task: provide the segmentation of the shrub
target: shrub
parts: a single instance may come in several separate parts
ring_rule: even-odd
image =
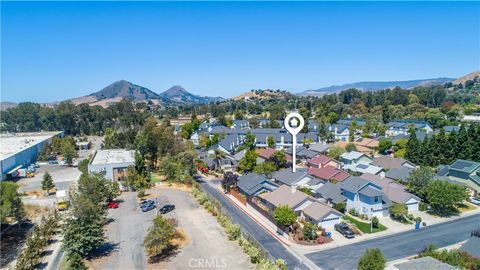
[[[318,238],[316,231],[317,231],[317,227],[316,225],[309,222],[306,222],[303,229],[303,235],[305,239],[310,240],[314,240]]]
[[[383,270],[385,267],[386,261],[383,255],[379,249],[378,248],[374,248],[372,249],[367,249],[364,254],[360,259],[358,263],[358,269],[361,270]]]
[[[137,192],[137,197],[141,199],[142,198],[145,196],[145,191],[142,189]]]
[[[335,205],[335,209],[342,213],[344,213],[346,208],[346,206],[345,202],[341,202]]]
[[[418,209],[420,210],[418,211],[426,211],[427,209],[427,204],[423,203],[425,202],[420,202],[419,205]]]
[[[379,219],[375,216],[374,216],[371,221],[372,223],[372,227],[377,228],[379,227]]]
[[[348,213],[353,216],[358,216],[358,214],[354,208],[352,208],[348,210]]]
[[[422,218],[420,217],[416,217],[415,220],[416,223],[421,223],[422,222]]]

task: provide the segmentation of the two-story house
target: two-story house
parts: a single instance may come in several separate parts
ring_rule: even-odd
[[[354,209],[358,214],[366,214],[370,218],[374,216],[381,217],[389,216],[389,209],[392,203],[382,191],[381,187],[369,181],[358,177],[352,176],[338,184],[342,192],[342,195],[346,197],[346,210]]]

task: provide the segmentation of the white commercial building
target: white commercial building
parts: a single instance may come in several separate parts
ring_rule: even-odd
[[[50,132],[40,132],[18,133],[9,133],[0,135],[0,168],[2,172],[2,180],[16,176],[19,169],[26,167],[35,161],[39,153],[42,151],[46,144],[50,145],[54,136],[63,137],[63,131],[52,131]]]
[[[92,158],[88,166],[88,171],[91,173],[98,173],[102,174],[105,178],[114,181],[121,181],[126,174],[127,167],[135,164],[135,150],[117,149],[112,149],[110,150],[98,150]]]

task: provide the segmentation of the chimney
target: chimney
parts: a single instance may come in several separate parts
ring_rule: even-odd
[[[382,180],[383,179],[385,178],[385,172],[383,171],[381,172],[379,173],[381,174],[379,174]]]

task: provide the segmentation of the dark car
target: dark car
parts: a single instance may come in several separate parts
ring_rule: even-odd
[[[165,205],[159,209],[159,211],[161,214],[165,214],[169,212],[174,210],[175,209],[175,205],[167,204]]]
[[[342,234],[345,237],[351,239],[349,238],[354,238],[354,234],[352,230],[349,228],[347,224],[343,223],[338,223],[340,224],[335,224],[334,229],[335,227],[335,230]]]
[[[155,208],[156,207],[154,203],[148,203],[150,204],[146,204],[141,207],[142,212],[146,212],[151,210]]]

